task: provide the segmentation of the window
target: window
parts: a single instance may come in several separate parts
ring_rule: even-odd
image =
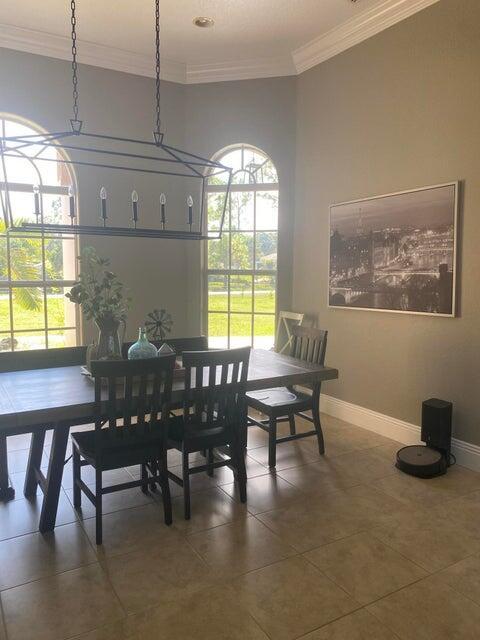
[[[44,221],[59,222],[68,219],[68,187],[76,182],[66,165],[55,161],[60,157],[54,148],[42,152],[42,157],[49,161],[33,160],[22,155],[21,150],[15,153],[15,158],[7,155],[0,162],[0,211],[3,215],[0,221],[0,350],[21,350],[70,346],[77,344],[77,312],[75,306],[64,297],[76,278],[76,242],[74,237],[40,234],[35,236],[19,232],[6,234],[5,212],[12,216],[16,225],[24,221],[36,221],[33,187],[38,184],[40,191],[40,214]],[[4,136],[33,135],[40,132],[13,117],[0,115],[0,127]],[[4,186],[7,180],[10,186],[8,195]]]
[[[228,199],[222,238],[207,240],[207,260],[205,295],[209,343],[211,347],[223,348],[250,345],[259,348],[270,348],[274,345],[277,276],[278,212],[278,180],[275,168],[270,159],[261,151],[249,146],[242,145],[228,150],[216,158],[225,165],[233,169],[231,192]],[[220,196],[226,187],[217,176],[212,176],[207,187],[208,209],[208,230],[213,234],[219,227],[223,201]]]

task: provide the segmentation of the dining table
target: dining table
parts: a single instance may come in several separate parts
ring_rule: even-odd
[[[38,485],[43,490],[43,498],[39,526],[40,532],[46,532],[54,529],[70,430],[74,426],[92,424],[94,412],[94,385],[90,378],[82,374],[82,366],[76,365],[14,371],[4,371],[0,373],[0,500],[14,499],[14,491],[9,482],[6,440],[8,436],[28,433],[32,434],[28,464],[23,492],[28,499],[36,494]],[[247,392],[273,388],[322,382],[338,378],[338,370],[332,367],[309,363],[283,354],[261,349],[252,349],[248,371]],[[45,475],[40,470],[40,464],[43,454],[46,428],[53,431],[47,471]],[[181,407],[184,394],[184,382],[180,376],[174,380],[171,405]],[[245,413],[242,438],[246,446],[247,436],[247,417]]]

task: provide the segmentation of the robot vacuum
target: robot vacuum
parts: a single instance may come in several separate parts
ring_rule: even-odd
[[[445,474],[447,470],[447,460],[442,452],[423,445],[405,446],[396,453],[396,467],[400,470],[411,475],[422,478],[430,478]]]

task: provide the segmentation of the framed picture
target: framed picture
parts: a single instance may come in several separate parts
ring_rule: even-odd
[[[456,261],[458,202],[458,181],[337,204],[330,206],[329,307],[432,315],[450,317],[455,317]]]

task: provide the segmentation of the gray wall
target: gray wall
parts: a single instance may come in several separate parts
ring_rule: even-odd
[[[186,104],[186,138],[203,155],[210,157],[220,150],[234,143],[248,143],[260,148],[270,156],[277,169],[279,177],[279,224],[278,287],[277,308],[290,309],[292,290],[292,277],[294,202],[296,77],[283,77],[267,79],[194,85],[187,85]],[[201,274],[198,269],[201,259],[201,248],[198,244],[190,246],[190,270],[189,289],[191,332],[195,333],[200,330],[200,315],[196,312],[201,306]]]
[[[340,381],[325,385],[325,392],[349,402],[418,424],[421,400],[435,395],[455,402],[455,436],[480,445],[480,408],[478,397],[480,382],[480,300],[478,289],[480,266],[480,177],[480,3],[476,0],[444,0],[369,40],[299,76],[298,85],[296,215],[294,255],[294,308],[318,315],[318,325],[329,330],[328,362],[340,369]],[[455,180],[464,180],[464,203],[460,227],[460,252],[462,263],[459,275],[459,318],[452,319],[326,308],[329,228],[328,215],[330,203]]]
[[[295,81],[292,77],[264,81],[236,82],[188,87],[168,82],[162,82],[162,120],[168,143],[209,157],[222,148],[237,142],[252,143],[266,151],[278,166],[282,187],[280,198],[282,235],[280,254],[279,302],[283,306],[289,306],[291,298],[293,208],[294,204],[295,104]],[[167,308],[173,315],[175,336],[201,332],[201,244],[192,242],[123,238],[80,238],[81,245],[94,245],[101,255],[111,258],[112,266],[129,289],[133,299],[128,324],[128,334],[133,336],[149,311],[158,306]],[[70,65],[66,62],[0,48],[0,110],[24,117],[51,131],[68,129],[71,114],[71,92]],[[84,121],[86,130],[149,140],[153,126],[154,81],[147,78],[81,65],[79,70],[80,116]],[[97,224],[99,207],[98,196],[100,186],[105,185],[109,194],[109,214],[127,226],[130,213],[129,200],[132,189],[139,191],[142,222],[158,225],[158,196],[163,190],[168,193],[167,216],[170,225],[179,227],[186,222],[185,193],[178,193],[172,180],[156,181],[123,173],[80,168],[78,172],[80,216],[83,223]],[[183,220],[172,220],[173,201],[172,192],[177,194],[180,214],[185,208]],[[87,322],[84,326],[84,341],[90,341],[96,333]]]
[[[149,311],[159,305],[167,307],[175,318],[177,334],[186,333],[185,289],[177,283],[186,281],[186,250],[184,243],[123,238],[103,238],[81,237],[81,244],[95,246],[101,255],[111,259],[112,269],[116,271],[129,290],[133,299],[128,325],[128,333],[133,336]],[[68,130],[71,110],[70,66],[68,62],[8,50],[0,48],[0,110],[21,116],[37,123],[49,131]],[[153,127],[153,107],[154,83],[150,79],[82,65],[79,72],[80,114],[86,130],[135,137],[150,140]],[[129,211],[129,195],[134,187],[143,199],[151,203],[165,186],[140,181],[124,174],[83,169],[78,172],[80,217],[84,224],[97,224],[99,207],[98,198],[99,188],[103,183],[109,193],[109,211],[112,217],[119,216],[128,225]],[[163,115],[168,131],[170,143],[182,146],[184,139],[184,86],[166,82],[163,96]],[[90,341],[95,334],[89,322],[84,325],[84,341]],[[155,215],[151,208],[146,206],[139,211],[146,218]]]

